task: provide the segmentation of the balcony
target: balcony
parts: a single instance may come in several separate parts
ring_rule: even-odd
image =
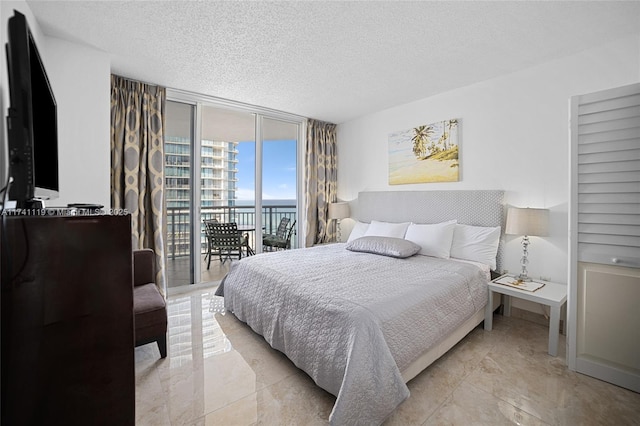
[[[191,234],[191,209],[187,207],[167,207],[167,266],[168,288],[189,284],[190,268],[189,254]],[[200,278],[200,282],[219,281],[228,271],[229,261],[222,266],[216,257],[212,259],[210,268],[208,271],[204,259],[207,249],[207,244],[204,229],[203,220],[216,219],[221,222],[234,222],[239,225],[255,225],[255,206],[247,206],[235,206],[201,207],[200,230],[199,240],[200,244],[199,251],[202,275]],[[280,205],[270,205],[262,207],[262,220],[265,234],[275,233],[282,217],[287,217],[293,222],[296,218],[296,204],[282,204]],[[255,233],[249,233],[250,245],[255,248]],[[292,236],[291,247],[297,247],[297,234]]]

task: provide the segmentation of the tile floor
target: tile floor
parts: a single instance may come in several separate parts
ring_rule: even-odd
[[[316,386],[311,379],[293,365],[285,356],[269,347],[267,343],[231,314],[224,314],[222,298],[214,296],[212,288],[169,297],[169,356],[162,361],[154,343],[136,349],[136,425],[326,425],[335,398]],[[451,350],[408,384],[411,395],[384,424],[387,425],[494,425],[509,424],[534,425],[640,425],[640,394],[635,393],[568,370],[565,365],[565,340],[561,335],[560,355],[555,359],[547,354],[547,328],[521,319],[495,316],[493,331],[487,332],[478,327]]]
[[[177,289],[179,291],[191,284],[190,267],[190,258],[187,256],[172,258],[167,259],[167,284],[170,295],[172,290]],[[207,270],[207,262],[204,261],[204,256],[201,256],[201,276],[198,282],[203,283],[207,283],[218,282],[228,273],[231,262],[227,261],[223,264],[216,256],[212,260]]]

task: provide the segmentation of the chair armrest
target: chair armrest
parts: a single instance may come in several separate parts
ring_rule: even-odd
[[[133,250],[133,264],[134,286],[144,285],[150,283],[155,283],[155,252],[151,249]]]

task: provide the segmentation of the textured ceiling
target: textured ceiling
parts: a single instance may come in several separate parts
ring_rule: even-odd
[[[368,2],[314,2],[68,1],[27,1],[45,34],[89,45],[112,55],[112,72],[161,85],[243,102],[337,123],[568,55],[640,31],[640,2],[520,2],[501,1],[497,2]]]

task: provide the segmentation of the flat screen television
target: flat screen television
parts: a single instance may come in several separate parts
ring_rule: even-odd
[[[14,16],[8,20],[8,41],[6,48],[9,81],[10,105],[8,110],[7,123],[9,163],[9,175],[12,179],[9,194],[9,200],[16,201],[17,208],[30,208],[42,206],[40,200],[46,200],[58,197],[59,189],[58,162],[57,111],[55,98],[35,41],[23,14],[14,10]]]

